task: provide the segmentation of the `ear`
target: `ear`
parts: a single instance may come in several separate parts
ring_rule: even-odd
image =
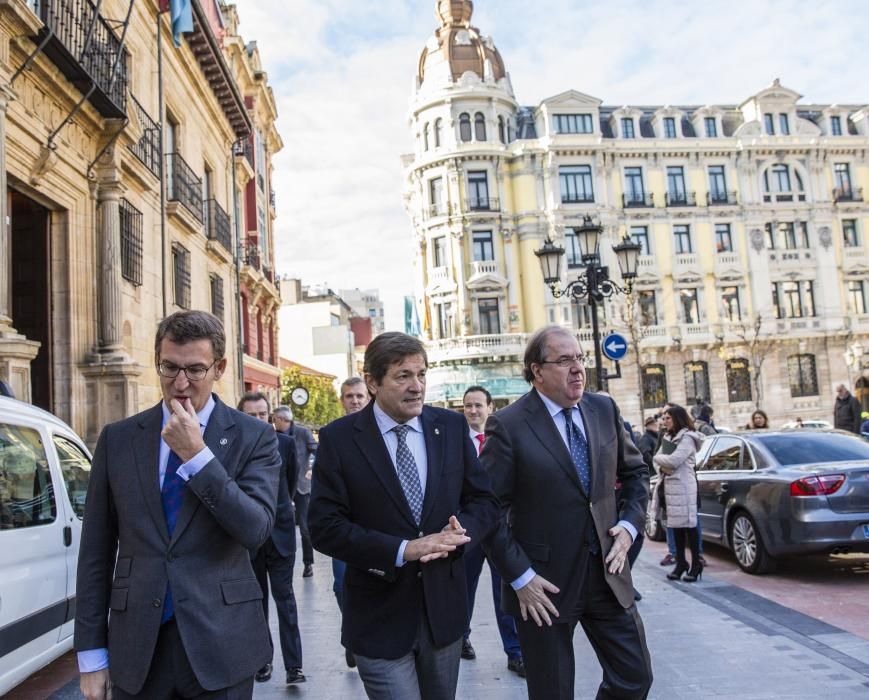
[[[364,375],[364,380],[370,396],[372,398],[376,396],[379,386],[370,374],[366,373]]]
[[[215,380],[219,380],[225,371],[228,361],[226,357],[223,357],[215,366]]]

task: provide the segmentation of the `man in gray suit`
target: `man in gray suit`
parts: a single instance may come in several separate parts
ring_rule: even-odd
[[[271,659],[272,652],[261,603],[262,591],[252,569],[249,551],[261,547],[273,529],[281,461],[273,427],[226,406],[211,390],[226,368],[224,329],[217,317],[203,311],[182,311],[161,321],[155,340],[156,365],[164,401],[140,414],[104,427],[96,447],[86,503],[78,566],[75,635],[83,695],[89,700],[107,698],[251,698],[254,673]]]

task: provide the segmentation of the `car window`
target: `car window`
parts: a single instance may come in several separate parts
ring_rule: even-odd
[[[16,529],[36,526],[53,522],[57,515],[56,501],[44,446],[37,430],[24,427],[0,423],[0,529]]]
[[[742,441],[736,438],[724,436],[719,436],[710,451],[708,457],[700,470],[707,471],[728,471],[739,470],[743,468],[742,447]]]
[[[75,514],[80,518],[84,516],[85,500],[90,476],[91,464],[87,456],[76,444],[64,437],[55,435],[53,441],[56,448],[67,492]]]
[[[823,462],[828,463],[869,460],[869,443],[856,436],[831,432],[796,431],[792,433],[784,433],[768,435],[758,435],[754,438],[764,446],[781,466],[787,466]]]

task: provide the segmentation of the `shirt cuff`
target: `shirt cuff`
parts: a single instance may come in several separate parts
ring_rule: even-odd
[[[78,665],[80,673],[88,673],[97,671],[108,668],[109,664],[109,658],[108,649],[103,648],[80,651],[77,654]]]
[[[405,563],[404,557],[404,553],[407,546],[409,542],[408,540],[402,540],[397,553],[395,564],[397,568],[403,567]]]
[[[206,466],[215,457],[210,449],[207,445],[203,449],[187,462],[179,466],[176,473],[185,481],[187,481],[194,476]]]
[[[522,588],[526,585],[533,579],[536,574],[533,568],[528,568],[520,577],[511,582],[511,586],[514,590],[518,590]]]
[[[632,538],[632,542],[636,540],[638,533],[637,529],[629,522],[625,520],[621,520],[616,524],[624,528],[630,533]]]

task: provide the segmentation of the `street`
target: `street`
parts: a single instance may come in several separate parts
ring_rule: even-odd
[[[652,656],[655,679],[650,699],[740,698],[744,700],[853,699],[869,697],[869,596],[865,596],[869,557],[812,558],[784,563],[776,574],[757,578],[740,572],[728,551],[706,543],[708,566],[699,584],[666,581],[666,569],[657,564],[667,550],[663,543],[646,543],[635,568],[635,581],[644,598],[639,604]],[[265,700],[288,697],[329,700],[365,698],[357,673],[345,666],[339,639],[340,622],[333,596],[330,561],[318,555],[313,578],[303,579],[297,564],[295,583],[308,682],[287,688],[278,665],[271,681],[256,686],[254,698]],[[507,670],[492,612],[487,566],[483,568],[471,637],[479,657],[474,661],[462,661],[458,697],[474,700],[525,698],[524,681]],[[73,656],[69,653],[6,696],[11,700],[80,700]],[[576,698],[593,698],[600,679],[600,668],[581,630],[574,638],[577,658]]]

